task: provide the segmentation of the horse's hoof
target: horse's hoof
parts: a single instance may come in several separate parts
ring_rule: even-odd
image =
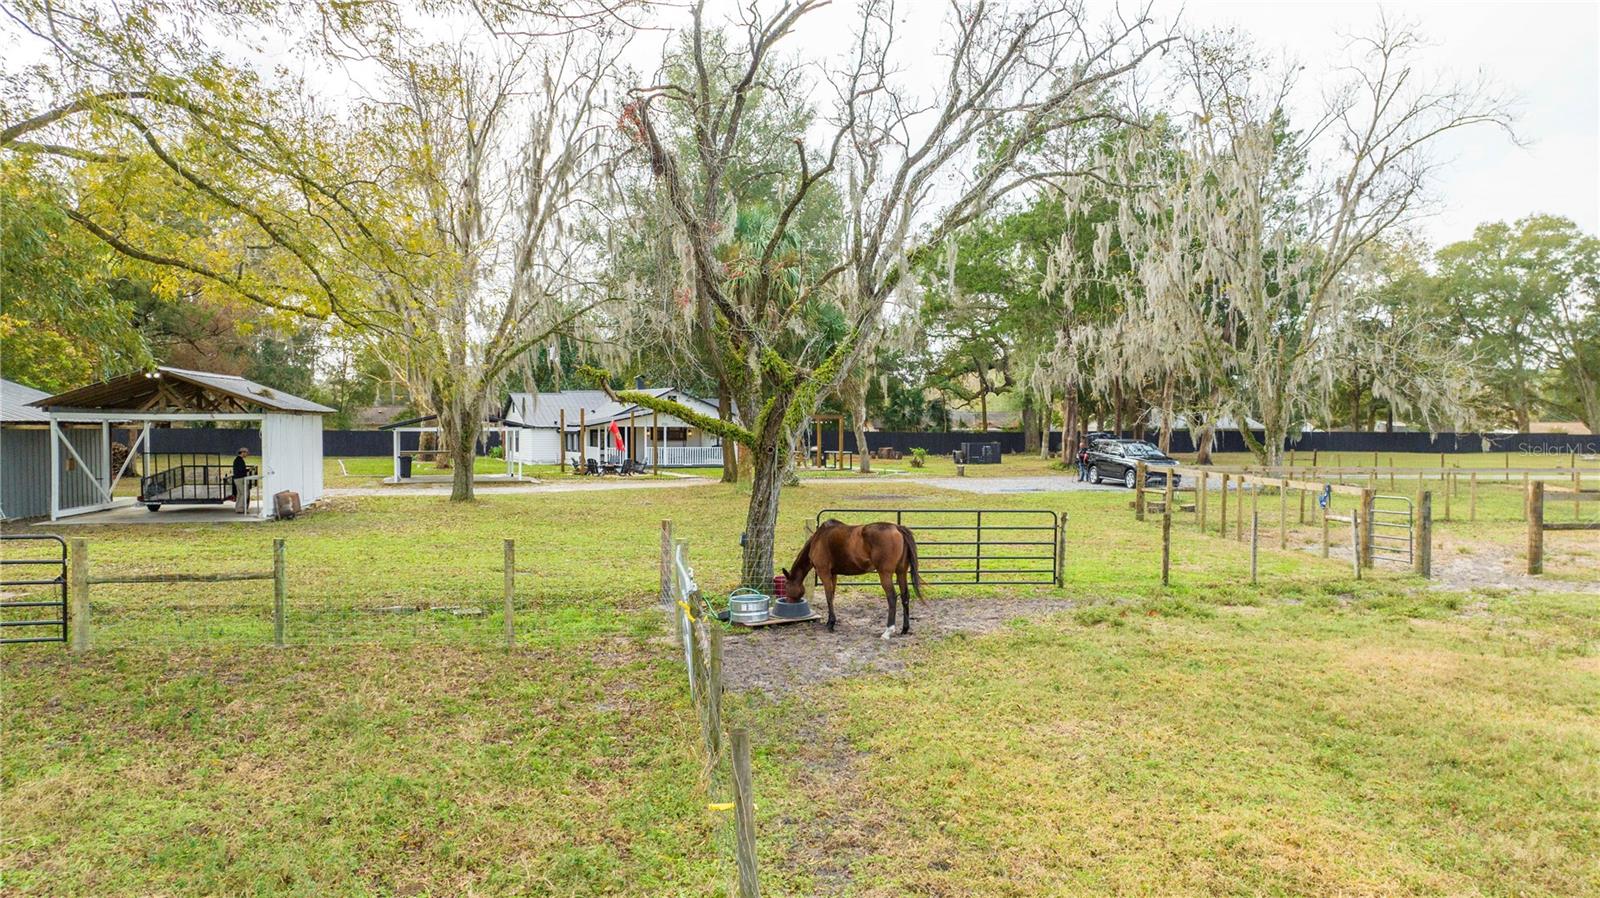
[[[891,637],[893,632],[893,627],[891,626],[886,628],[882,634],[881,638],[888,641]]]
[[[901,635],[911,635],[911,629],[907,626],[901,629]]]
[[[828,620],[826,627],[829,632],[833,632],[835,629],[835,622],[832,620]]]

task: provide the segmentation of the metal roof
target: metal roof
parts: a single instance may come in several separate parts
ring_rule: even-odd
[[[0,379],[0,423],[49,423],[48,413],[29,404],[48,398],[49,394],[8,380]]]
[[[163,366],[151,373],[132,374],[27,403],[36,408],[135,411],[238,412],[266,411],[321,414],[336,411],[318,403],[263,385],[240,376],[211,373]]]

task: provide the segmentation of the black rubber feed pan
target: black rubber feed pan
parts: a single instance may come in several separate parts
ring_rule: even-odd
[[[780,600],[772,604],[770,612],[773,617],[788,619],[803,619],[811,616],[812,612],[808,600],[803,599],[796,601]]]

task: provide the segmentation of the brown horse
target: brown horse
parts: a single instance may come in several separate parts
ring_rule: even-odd
[[[897,574],[903,615],[902,634],[910,634],[908,573],[920,600],[922,596],[916,544],[912,531],[900,525],[884,522],[861,525],[850,525],[831,519],[822,524],[807,540],[789,569],[784,569],[787,598],[797,601],[805,596],[807,577],[814,569],[824,588],[828,607],[827,629],[835,629],[833,602],[839,576],[877,572],[888,601],[887,624],[881,638],[890,639],[894,628],[896,596],[894,578]]]

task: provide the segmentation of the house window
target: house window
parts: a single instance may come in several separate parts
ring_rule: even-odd
[[[665,429],[665,438],[667,442],[671,442],[675,441],[681,443],[686,442],[688,434],[688,427],[669,427]]]

